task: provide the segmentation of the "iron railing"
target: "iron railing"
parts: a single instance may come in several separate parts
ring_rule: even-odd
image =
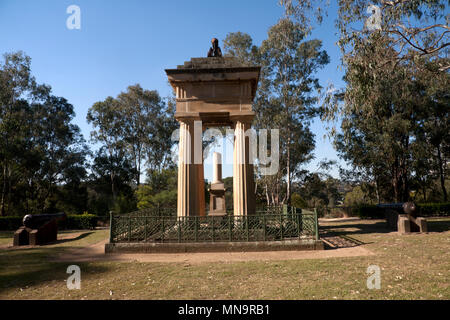
[[[122,215],[111,214],[110,221],[110,243],[131,242],[146,242],[163,243],[176,242],[180,243],[189,242],[225,242],[252,241],[278,241],[292,239],[318,239],[318,231],[317,212],[299,209],[285,206],[280,209],[258,212],[254,215],[244,215],[240,216],[228,215],[223,217],[215,216],[198,216],[178,217],[171,215],[154,215],[141,212],[139,214],[133,213]]]

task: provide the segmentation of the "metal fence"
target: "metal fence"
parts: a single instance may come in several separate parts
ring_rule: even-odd
[[[110,243],[131,242],[143,242],[166,243],[175,242],[179,243],[188,242],[223,242],[258,241],[277,241],[293,239],[318,239],[318,231],[317,212],[285,206],[275,210],[268,210],[252,215],[244,215],[240,216],[230,215],[221,217],[217,216],[197,216],[179,217],[168,215],[159,215],[140,213],[136,212],[124,215],[111,215],[110,232]]]

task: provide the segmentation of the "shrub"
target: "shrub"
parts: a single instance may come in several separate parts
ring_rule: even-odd
[[[3,217],[0,217],[0,230],[15,230],[22,226],[22,223],[23,217],[17,216],[7,216]]]
[[[450,214],[450,202],[446,202],[448,203],[433,203],[419,204],[417,205],[419,210],[419,215],[424,217],[429,216],[449,216]]]
[[[88,229],[93,229],[97,226],[98,216],[91,214],[87,214],[85,213],[81,215],[68,215],[65,221],[60,221],[58,224],[59,228],[64,229],[75,229],[79,230]]]
[[[62,221],[58,221],[58,227],[61,229],[76,229],[80,230],[85,229],[93,229],[97,226],[98,216],[86,213],[81,215],[67,215],[66,220]],[[17,216],[7,216],[5,217],[0,217],[0,230],[15,230],[22,226],[23,217]]]
[[[380,219],[385,218],[385,214],[383,209],[380,208],[375,205],[361,205],[353,207],[352,211],[352,215],[360,217],[362,219],[372,218],[373,219]]]

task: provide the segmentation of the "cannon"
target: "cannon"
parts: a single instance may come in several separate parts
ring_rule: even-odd
[[[427,232],[427,224],[426,219],[418,216],[418,212],[417,207],[414,202],[406,202],[404,203],[400,203],[378,204],[377,207],[384,210],[387,223],[388,227],[397,231],[402,234],[413,232]]]
[[[28,215],[24,216],[23,221],[23,226],[18,229],[14,234],[13,246],[32,245],[42,245],[48,243],[53,242],[57,240],[57,222],[61,221],[66,219],[66,213],[56,213],[54,214],[48,214]]]

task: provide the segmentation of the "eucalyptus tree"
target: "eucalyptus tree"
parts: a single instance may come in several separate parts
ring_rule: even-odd
[[[145,90],[138,84],[128,87],[126,92],[120,93],[117,98],[117,102],[120,115],[119,123],[123,130],[123,137],[125,146],[132,158],[136,174],[135,179],[136,183],[139,187],[143,162],[147,159],[150,164],[154,164],[153,157],[147,157],[147,155],[152,153],[152,149],[157,145],[156,141],[160,136],[165,122],[160,120],[164,119],[165,105],[156,90]]]
[[[265,79],[262,88],[264,92],[258,98],[255,109],[259,126],[263,125],[267,128],[276,128],[280,130],[280,163],[285,163],[282,167],[282,174],[286,181],[286,192],[281,202],[289,202],[291,193],[291,180],[302,164],[312,159],[312,152],[314,148],[314,137],[310,129],[310,121],[317,113],[316,105],[317,99],[317,91],[320,87],[319,81],[315,74],[321,68],[330,61],[325,50],[322,50],[322,42],[316,39],[306,40],[306,33],[301,30],[299,24],[287,19],[281,19],[278,23],[269,29],[268,38],[262,42],[259,52],[259,58],[263,69],[262,74]]]
[[[79,181],[85,177],[85,158],[88,151],[78,127],[71,123],[74,116],[73,106],[63,97],[57,97],[52,94],[50,86],[37,84],[31,73],[31,59],[22,52],[5,54],[4,62],[0,67],[0,161],[3,170],[0,178],[2,182],[1,207],[2,216],[8,212],[19,214],[26,212],[41,212],[55,209],[57,188],[73,181]]]
[[[21,115],[25,115],[27,102],[22,97],[31,93],[35,85],[35,81],[31,73],[31,59],[22,52],[3,54],[3,60],[0,66],[0,163],[2,167],[1,173],[1,189],[0,210],[2,216],[6,214],[6,209],[12,189],[12,179],[14,174],[17,173],[15,164],[18,159],[17,155],[25,141],[23,126],[27,125]]]
[[[87,116],[87,122],[92,124],[94,129],[91,133],[91,140],[96,143],[100,143],[107,154],[107,159],[111,160],[109,174],[110,178],[111,190],[114,200],[117,196],[118,192],[116,185],[116,176],[121,169],[113,165],[116,163],[115,159],[120,159],[126,161],[130,161],[128,153],[126,151],[126,147],[124,139],[125,129],[123,123],[123,119],[118,101],[112,97],[108,97],[103,101],[96,102],[88,111]]]
[[[350,53],[357,42],[361,42],[373,32],[379,32],[384,37],[390,37],[393,41],[385,48],[392,60],[398,62],[406,60],[415,61],[421,57],[433,58],[437,57],[439,61],[435,71],[442,72],[450,68],[450,61],[448,57],[449,35],[450,31],[448,10],[449,4],[448,0],[340,0],[338,4],[338,16],[336,20],[336,26],[340,35],[339,44],[344,55]],[[279,0],[278,3],[284,6],[286,15],[295,19],[308,27],[311,21],[311,15],[315,15],[319,24],[327,15],[328,7],[330,3],[328,0]]]
[[[289,202],[291,193],[291,181],[299,169],[301,164],[311,160],[314,147],[314,136],[309,128],[311,119],[316,115],[317,89],[321,88],[315,73],[330,61],[327,54],[322,48],[321,40],[306,40],[307,33],[303,31],[299,24],[287,19],[282,19],[269,29],[267,39],[263,41],[260,47],[253,46],[251,37],[247,34],[239,32],[228,34],[224,42],[225,54],[235,56],[243,62],[262,65],[259,87],[253,108],[256,113],[254,124],[255,129],[280,129],[280,170],[273,176],[259,177],[264,187],[268,204],[276,204]]]

